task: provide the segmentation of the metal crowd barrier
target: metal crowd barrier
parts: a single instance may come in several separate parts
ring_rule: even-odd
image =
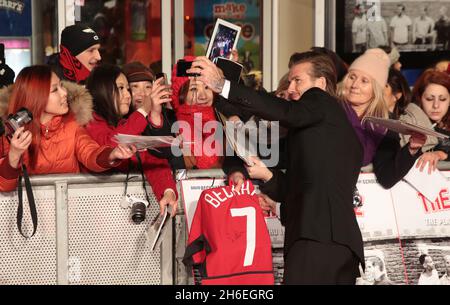
[[[150,222],[159,211],[159,206],[153,194],[149,194],[151,200],[146,219],[141,225],[135,225],[130,218],[130,209],[123,209],[120,205],[124,195],[125,175],[48,175],[31,177],[38,214],[38,228],[34,237],[26,239],[20,235],[17,229],[16,218],[18,202],[17,192],[0,193],[0,284],[45,284],[49,285],[126,284],[191,284],[191,277],[182,262],[187,239],[183,205],[180,198],[177,216],[165,236],[160,248],[152,252],[146,242],[145,234]],[[181,198],[179,181],[187,179],[212,178],[222,178],[226,175],[220,170],[205,170],[189,171],[183,170],[176,174],[178,190]],[[145,198],[139,174],[129,182],[128,193],[140,199]],[[24,231],[32,232],[32,226],[26,198],[24,204]],[[450,161],[439,165],[440,170],[450,170]],[[370,166],[363,171],[371,171]]]
[[[150,204],[145,221],[137,226],[130,220],[130,209],[123,209],[120,205],[124,195],[125,175],[94,176],[90,175],[49,175],[31,177],[38,214],[38,227],[35,236],[29,239],[22,237],[17,230],[16,217],[18,203],[17,192],[0,193],[0,284],[124,284],[173,284],[171,229],[167,234],[159,250],[151,252],[146,244],[145,232],[151,220],[159,211],[159,206],[154,195],[150,194]],[[128,193],[138,198],[145,198],[139,174],[128,186]],[[25,217],[24,231],[32,232],[32,220]],[[25,199],[24,206],[24,215],[29,215],[28,205]]]

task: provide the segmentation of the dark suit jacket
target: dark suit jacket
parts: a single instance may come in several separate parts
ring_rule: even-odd
[[[374,172],[380,185],[387,189],[390,189],[406,176],[413,166],[418,158],[422,155],[422,151],[420,149],[416,155],[412,156],[409,151],[409,144],[401,147],[400,142],[400,136],[396,133],[389,130],[378,147],[372,163],[374,168]]]
[[[296,240],[303,239],[310,239],[326,243],[332,242],[348,246],[364,264],[363,242],[353,207],[353,191],[356,185],[362,162],[363,154],[362,147],[342,107],[336,99],[324,91],[317,88],[313,88],[304,93],[299,101],[289,102],[266,93],[260,93],[239,85],[232,83],[228,99],[245,110],[267,120],[280,121],[281,125],[290,129],[287,137],[288,149],[287,170],[286,174],[276,171],[273,178],[261,187],[262,191],[277,201],[282,202],[282,210],[281,217],[286,229],[285,242],[285,255]]]

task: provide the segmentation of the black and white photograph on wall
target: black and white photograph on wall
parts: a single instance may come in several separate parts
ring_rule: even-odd
[[[385,47],[391,48],[395,47],[402,53],[425,53],[431,54],[436,53],[445,54],[450,50],[450,0],[419,1],[415,0],[352,0],[348,1],[336,1],[336,45],[338,53],[357,55],[370,48]],[[413,59],[420,59],[417,54]]]
[[[386,263],[385,257],[385,253],[381,250],[365,250],[365,270],[360,270],[361,277],[356,280],[356,285],[395,285],[395,283],[389,279]]]
[[[411,283],[419,285],[450,285],[450,247],[448,241],[444,239],[434,243],[430,243],[430,240],[419,240],[415,241],[417,248],[415,255],[405,257],[405,264],[407,267],[407,271],[411,278]]]
[[[346,35],[346,52],[361,52],[368,48],[373,48],[381,46],[394,46],[404,52],[413,51],[417,52],[426,51],[449,50],[450,20],[448,15],[450,7],[450,0],[444,1],[391,1],[356,0],[354,1],[346,1],[345,17],[346,21],[346,33],[350,31],[351,35]]]
[[[360,265],[360,272],[361,276],[356,280],[356,285],[450,285],[450,249],[449,238],[432,238],[416,236],[411,236],[410,238],[402,239],[399,244],[399,240],[391,239],[385,239],[366,241],[364,242],[365,270]]]
[[[215,62],[216,58],[221,57],[225,58],[230,59],[231,53],[233,49],[235,49],[240,35],[241,27],[226,21],[219,18],[217,19],[211,39],[209,43],[206,55],[211,61]]]

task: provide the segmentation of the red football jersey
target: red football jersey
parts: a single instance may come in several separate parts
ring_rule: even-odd
[[[253,184],[247,180],[239,193],[235,191],[234,186],[214,188],[203,191],[198,202],[190,230],[188,244],[183,262],[188,265],[196,265],[195,270],[201,278],[202,285],[274,285],[274,280],[272,262],[271,241],[264,218]]]

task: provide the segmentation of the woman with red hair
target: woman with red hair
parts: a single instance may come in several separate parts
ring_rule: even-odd
[[[29,124],[16,130],[8,142],[4,136],[1,138],[0,153],[0,192],[11,191],[15,189],[20,172],[21,164],[26,165],[30,174],[80,173],[82,166],[94,172],[101,172],[119,164],[118,159],[127,159],[134,155],[135,147],[120,146],[116,148],[98,145],[81,126],[89,120],[88,109],[92,109],[92,99],[85,89],[74,84],[67,84],[67,89],[63,87],[59,78],[48,66],[33,66],[22,69],[11,91],[7,90],[0,92],[3,104],[8,103],[7,111],[11,114],[24,107],[32,113],[33,119]]]
[[[450,101],[449,97],[450,85],[450,76],[444,72],[440,72],[431,70],[428,70],[423,73],[414,86],[413,93],[413,101],[422,108],[428,116],[432,122],[436,124],[437,129],[445,132],[450,133],[450,120],[449,109]]]
[[[440,72],[432,70],[426,70],[417,81],[413,90],[413,100],[417,105],[421,107],[435,127],[433,128],[437,131],[445,134],[450,135],[450,115],[449,111],[450,101],[450,76],[444,72]],[[434,151],[446,152],[441,154],[440,160],[448,160],[448,153],[450,150],[450,145],[442,142],[435,147]]]

